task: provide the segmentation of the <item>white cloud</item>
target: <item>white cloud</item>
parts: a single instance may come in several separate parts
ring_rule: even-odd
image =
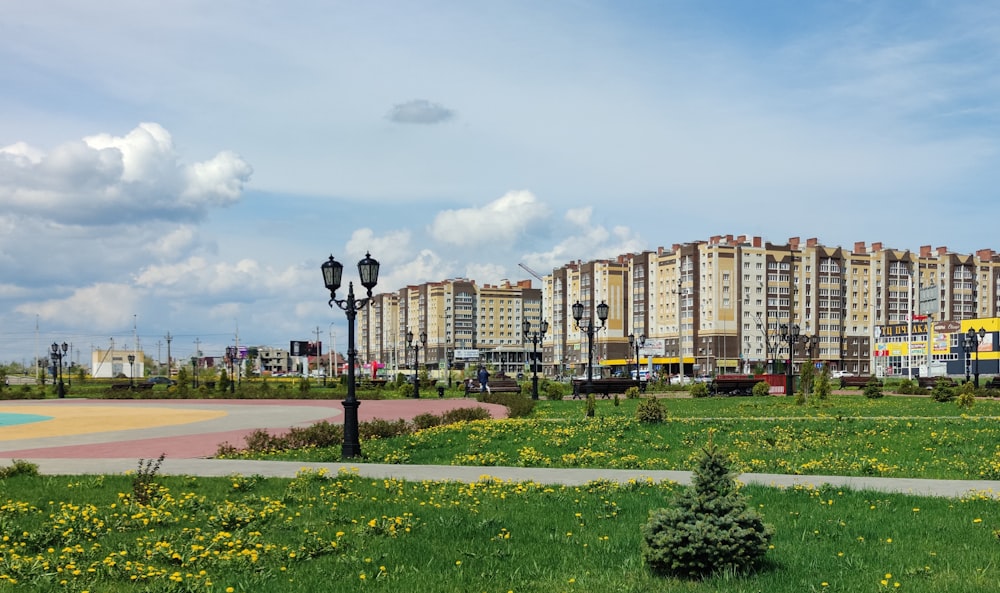
[[[6,208],[2,216],[19,215],[42,218],[64,224],[113,225],[117,223],[166,219],[199,219],[211,207],[225,206],[239,199],[252,171],[248,163],[233,152],[223,151],[207,161],[186,165],[180,162],[169,133],[161,125],[144,122],[124,136],[100,134],[57,146],[48,153],[20,142],[0,150],[0,201]]]
[[[548,206],[541,202],[529,190],[509,191],[499,198],[479,208],[470,208],[442,211],[435,218],[429,231],[434,238],[443,243],[461,246],[484,245],[500,242],[510,244],[537,226],[541,226],[549,217],[550,213]]]
[[[50,323],[56,323],[71,327],[79,327],[101,331],[114,330],[129,326],[141,299],[141,293],[134,287],[123,284],[102,283],[75,289],[71,295],[63,299],[53,299],[37,303],[27,303],[17,307],[16,311],[25,315],[36,315],[41,319]]]

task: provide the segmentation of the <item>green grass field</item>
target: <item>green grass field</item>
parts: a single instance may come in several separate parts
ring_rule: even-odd
[[[129,477],[14,477],[0,481],[2,538],[0,545],[0,591],[70,592],[165,592],[419,591],[508,593],[685,591],[690,592],[770,592],[833,591],[994,592],[1000,575],[997,502],[978,496],[957,500],[802,487],[785,490],[747,486],[749,501],[777,531],[763,570],[748,576],[722,575],[697,583],[653,576],[641,562],[639,527],[652,509],[667,505],[676,486],[666,483],[596,483],[580,487],[549,486],[532,483],[506,483],[486,478],[472,484],[364,479],[352,474],[330,476],[307,471],[295,479],[163,477],[149,505],[135,504]]]
[[[970,410],[962,410],[952,403],[938,403],[929,398],[893,397],[871,400],[856,396],[835,396],[822,405],[796,405],[787,398],[683,398],[662,400],[670,416],[661,424],[645,424],[634,419],[638,400],[598,400],[595,418],[586,418],[582,400],[540,401],[532,417],[445,425],[403,436],[365,441],[362,448],[367,461],[383,463],[548,467],[583,467],[692,470],[695,457],[711,431],[741,472],[958,479],[1000,479],[1000,401],[981,400]],[[340,448],[283,451],[254,457],[324,461],[339,460]]]

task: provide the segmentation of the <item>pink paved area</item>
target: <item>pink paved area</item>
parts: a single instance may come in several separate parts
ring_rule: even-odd
[[[156,458],[162,453],[173,459],[212,457],[223,442],[242,447],[246,436],[259,429],[265,429],[274,434],[281,434],[294,426],[307,426],[323,420],[339,424],[343,422],[343,405],[338,400],[98,400],[65,399],[59,400],[0,402],[0,408],[10,404],[45,405],[58,415],[59,406],[106,406],[110,415],[123,406],[145,406],[151,409],[177,408],[182,409],[205,407],[227,410],[227,416],[218,420],[185,423],[167,427],[145,428],[141,427],[125,431],[102,432],[99,427],[84,435],[70,435],[42,438],[29,438],[0,441],[0,458],[14,459],[79,458]],[[478,407],[487,409],[494,418],[506,417],[507,411],[503,405],[480,403],[473,399],[427,399],[401,400],[362,400],[358,412],[360,423],[374,419],[395,420],[400,419],[411,420],[422,413],[439,414],[452,409]],[[236,411],[259,412],[240,423]],[[306,421],[295,411],[309,407]],[[0,427],[0,439],[3,435],[4,427]]]

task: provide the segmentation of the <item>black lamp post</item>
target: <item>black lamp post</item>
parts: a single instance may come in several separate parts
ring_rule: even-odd
[[[579,300],[572,305],[572,314],[578,329],[582,332],[586,333],[588,339],[587,362],[587,372],[586,393],[589,397],[592,391],[592,346],[593,338],[596,332],[604,328],[608,315],[609,307],[603,300],[596,308],[597,315],[601,324],[597,326],[594,325],[593,320],[589,320],[586,326],[581,325],[584,306]]]
[[[191,358],[192,370],[192,384],[194,388],[198,388],[198,377],[197,368],[198,358],[199,357],[195,356]]]
[[[538,361],[538,351],[537,349],[539,342],[543,340],[549,325],[547,321],[543,320],[540,325],[540,331],[532,332],[530,320],[525,319],[522,324],[522,328],[524,337],[532,342],[533,346],[533,352],[531,365],[532,371],[532,400],[539,400],[537,369]]]
[[[346,459],[361,456],[361,449],[359,439],[358,409],[360,402],[356,399],[355,382],[355,367],[357,353],[355,347],[355,323],[357,312],[369,303],[372,296],[372,290],[378,281],[379,263],[366,253],[366,257],[358,262],[358,270],[362,286],[367,290],[367,297],[357,300],[354,295],[353,282],[349,282],[347,299],[337,299],[335,294],[341,285],[343,265],[335,260],[332,255],[321,265],[325,286],[331,292],[328,304],[332,309],[335,304],[346,313],[348,321],[348,339],[347,350],[348,362],[347,397],[342,403],[345,411],[344,430],[344,440],[342,448],[342,458]]]
[[[62,369],[64,356],[68,349],[68,345],[64,342],[61,346],[57,343],[53,343],[50,348],[51,355],[51,359],[55,368],[54,379],[56,382],[57,397],[61,398],[65,398],[65,388],[63,380],[63,373]]]
[[[766,373],[771,375],[774,371],[773,366],[773,361],[771,356],[773,349],[771,341],[771,337],[767,330],[759,313],[756,315],[756,327],[763,337],[764,338],[766,357],[767,358],[766,365]]]
[[[629,334],[628,339],[631,348],[633,348],[635,353],[635,361],[636,381],[641,382],[640,375],[640,349],[644,346],[646,339],[645,334],[641,334],[637,340],[634,334]]]
[[[967,351],[971,350],[975,352],[976,356],[974,375],[974,385],[977,389],[979,386],[979,364],[978,347],[985,337],[986,333],[985,328],[980,328],[978,332],[971,328],[966,332],[966,343]],[[967,367],[966,380],[969,381],[968,362],[967,363]]]
[[[135,358],[134,354],[130,354],[126,357],[130,365],[130,370],[129,383],[130,389],[134,389],[134,366]]]
[[[790,326],[787,324],[780,325],[780,340],[786,342],[788,349],[788,359],[786,367],[786,386],[785,395],[794,395],[793,372],[792,366],[793,364],[793,356],[794,346],[800,335],[800,328],[796,323]]]
[[[419,352],[421,345],[426,344],[427,336],[425,331],[421,331],[418,342],[414,343],[414,337],[411,330],[407,330],[406,339],[408,347],[412,345],[414,352],[414,381],[413,398],[419,398]]]

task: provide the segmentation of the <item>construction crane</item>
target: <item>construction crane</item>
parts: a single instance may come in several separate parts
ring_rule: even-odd
[[[537,279],[544,285],[544,281],[542,277],[536,272],[532,269],[523,263],[519,263],[518,265],[530,274]]]

